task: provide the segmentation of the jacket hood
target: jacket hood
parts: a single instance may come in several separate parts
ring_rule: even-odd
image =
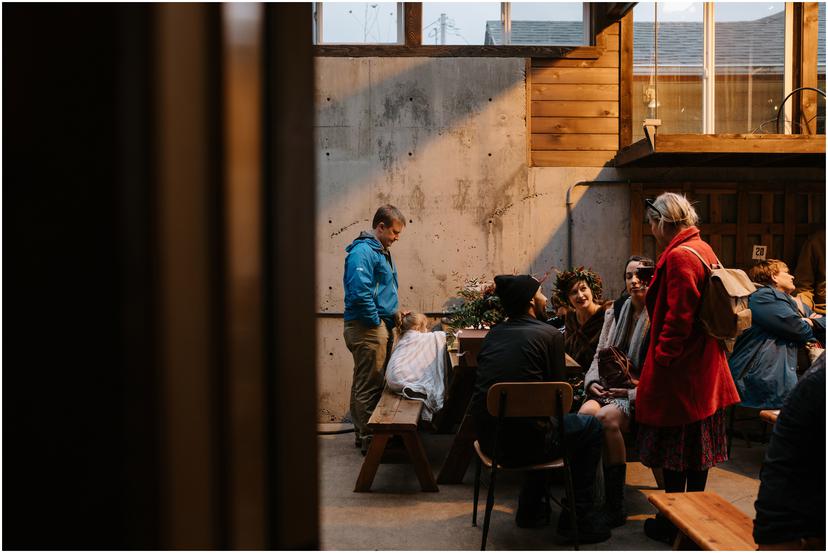
[[[382,245],[376,238],[372,232],[366,231],[362,231],[358,236],[351,244],[346,247],[346,252],[350,252],[358,243],[364,242],[369,245],[375,250],[380,252],[384,249]]]

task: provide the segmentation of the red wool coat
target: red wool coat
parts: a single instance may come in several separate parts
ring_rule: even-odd
[[[739,397],[728,366],[725,354],[717,340],[707,335],[695,321],[708,271],[693,253],[677,246],[686,245],[693,248],[709,263],[715,263],[716,257],[709,245],[701,240],[697,227],[691,227],[680,232],[666,248],[656,264],[655,273],[646,296],[646,305],[651,323],[648,350],[642,369],[637,393],[635,418],[639,423],[659,427],[684,425],[709,417],[719,409],[737,403]]]

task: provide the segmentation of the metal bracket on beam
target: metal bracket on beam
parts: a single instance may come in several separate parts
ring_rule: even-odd
[[[655,150],[655,142],[657,131],[657,129],[662,123],[661,119],[645,119],[643,123],[644,133],[650,144],[650,146],[653,151]]]

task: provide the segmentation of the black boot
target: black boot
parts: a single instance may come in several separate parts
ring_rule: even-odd
[[[525,503],[519,503],[516,515],[516,525],[520,528],[537,528],[550,524],[550,518],[551,510],[548,499],[544,498],[540,503],[528,508]]]
[[[619,527],[625,524],[627,514],[625,509],[624,496],[626,466],[625,462],[618,465],[604,466],[605,500],[604,511],[609,528]]]
[[[524,481],[518,500],[518,506],[516,514],[516,525],[521,528],[535,528],[549,524],[551,511],[546,491],[547,485],[547,473],[540,471],[530,471],[525,474]]]
[[[593,491],[591,487],[575,491],[575,508],[579,543],[586,544],[599,543],[605,541],[611,537],[611,533],[605,517],[600,511],[593,510],[592,497]],[[559,518],[557,526],[557,533],[567,542],[573,542],[575,538],[571,522],[571,511],[567,506],[565,497],[563,501],[564,509]]]

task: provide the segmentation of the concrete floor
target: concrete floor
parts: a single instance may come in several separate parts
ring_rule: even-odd
[[[410,464],[384,464],[379,467],[371,493],[353,493],[353,489],[363,458],[354,446],[352,433],[319,436],[321,479],[320,515],[322,548],[328,550],[477,550],[480,546],[485,487],[481,492],[479,527],[471,527],[471,517],[474,473],[472,467],[468,470],[462,485],[442,485],[437,493],[420,493],[417,479]],[[513,523],[520,480],[520,474],[502,473],[499,477],[487,548],[493,550],[551,550],[572,548],[556,543],[557,508],[553,504],[552,525],[538,529],[520,529]],[[601,544],[581,546],[585,550],[670,550],[667,545],[650,540],[643,534],[642,521],[656,512],[646,497],[657,491],[652,473],[640,463],[628,463],[626,498],[629,517],[626,525],[613,530],[611,539]],[[738,438],[733,445],[732,459],[710,471],[707,489],[720,494],[752,518],[755,514],[753,505],[758,489],[758,475],[765,449],[765,445],[753,443],[749,447]],[[454,436],[426,434],[421,435],[433,470],[437,474]]]

